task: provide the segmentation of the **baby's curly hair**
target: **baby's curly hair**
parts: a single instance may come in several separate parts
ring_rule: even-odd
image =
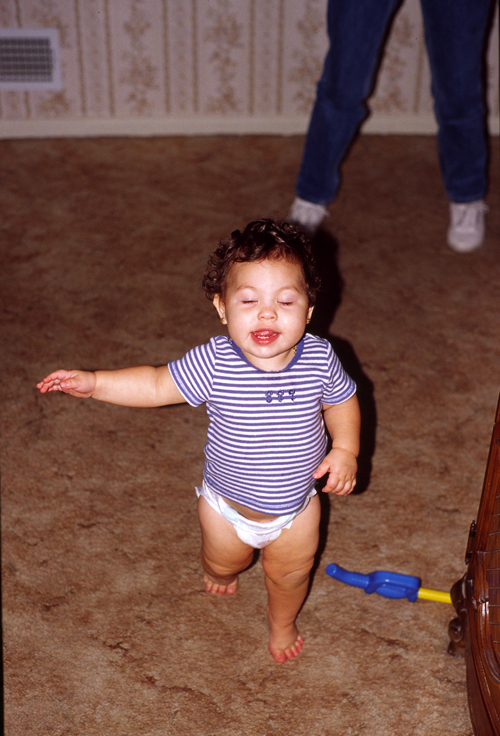
[[[229,270],[234,263],[257,262],[269,259],[283,259],[296,263],[301,266],[308,296],[309,306],[314,306],[320,285],[320,280],[317,274],[310,242],[306,235],[298,228],[287,222],[276,222],[270,219],[262,219],[249,223],[242,232],[235,230],[228,241],[221,241],[218,248],[210,255],[204,275],[202,284],[208,299],[212,300],[217,294],[224,298]]]

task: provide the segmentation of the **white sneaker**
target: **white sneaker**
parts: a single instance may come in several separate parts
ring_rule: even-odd
[[[483,200],[479,200],[469,203],[450,203],[450,224],[447,235],[447,241],[450,248],[459,253],[466,253],[471,252],[480,247],[484,239],[485,225],[485,215],[489,209]]]
[[[303,228],[308,234],[314,234],[317,230],[324,219],[328,214],[327,208],[322,205],[309,202],[298,197],[296,197],[293,203],[287,219]]]

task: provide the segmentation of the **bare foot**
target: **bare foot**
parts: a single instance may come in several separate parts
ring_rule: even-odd
[[[214,594],[233,594],[236,592],[238,585],[238,577],[236,576],[233,581],[227,584],[222,584],[214,580],[206,573],[205,574],[203,580],[206,590]]]
[[[281,627],[273,623],[268,609],[268,616],[270,635],[269,650],[276,662],[282,664],[293,658],[298,656],[302,649],[304,641],[302,637],[300,636],[294,623],[286,627]]]

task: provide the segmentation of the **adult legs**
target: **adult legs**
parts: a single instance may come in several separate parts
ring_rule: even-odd
[[[328,0],[327,21],[330,47],[325,60],[322,75],[317,87],[316,97],[306,138],[302,162],[296,185],[296,193],[299,198],[315,204],[325,205],[336,196],[340,182],[339,167],[358,128],[366,114],[365,101],[369,94],[388,20],[399,4],[399,0]],[[439,4],[440,0],[429,0]]]
[[[435,104],[435,113],[439,128],[438,137],[438,148],[444,183],[449,201],[456,203],[470,203],[483,199],[487,184],[487,159],[486,114],[484,99],[484,62],[485,40],[492,0],[421,0],[424,22],[426,42],[432,76],[432,88]]]

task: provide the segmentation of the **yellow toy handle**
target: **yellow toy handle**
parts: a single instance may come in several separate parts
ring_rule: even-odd
[[[435,601],[447,603],[451,603],[451,597],[450,593],[444,591],[440,591],[423,588],[419,588],[418,593],[418,598]]]

